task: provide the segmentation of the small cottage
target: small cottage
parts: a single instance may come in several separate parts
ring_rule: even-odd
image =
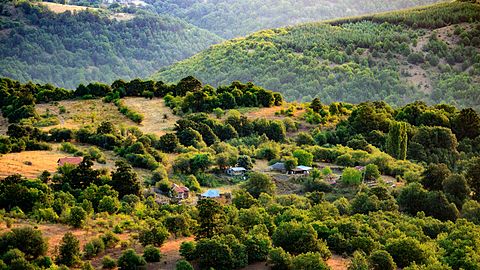
[[[208,198],[212,199],[219,198],[221,197],[220,192],[217,190],[207,190],[206,192],[201,194],[201,198],[206,198],[204,199]]]
[[[62,166],[66,164],[77,165],[79,165],[83,160],[83,158],[81,157],[64,157],[66,158],[62,158],[58,159],[57,164],[58,166]]]
[[[269,167],[269,168],[271,171],[284,172],[286,171],[286,168],[284,163],[278,162],[270,166]]]
[[[299,174],[308,175],[313,168],[312,167],[304,166],[298,166],[292,170],[287,173],[290,174]]]
[[[181,200],[190,198],[189,197],[189,190],[187,187],[181,186],[174,184],[173,183],[172,190],[173,196],[177,199]]]
[[[228,169],[227,168],[226,172],[228,175],[233,176],[239,176],[243,175],[248,171],[243,167],[232,167]]]

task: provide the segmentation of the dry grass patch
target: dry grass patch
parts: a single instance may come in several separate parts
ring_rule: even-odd
[[[35,178],[45,170],[51,172],[55,172],[57,168],[57,163],[58,159],[71,155],[63,153],[59,151],[24,151],[26,152],[15,153],[11,153],[0,156],[0,179],[16,173],[20,174],[28,178]]]
[[[60,101],[57,106],[53,103],[45,104],[38,104],[36,108],[39,114],[43,114],[47,112],[47,110],[52,114],[58,117],[60,123],[59,125],[47,127],[47,129],[55,127],[63,127],[71,129],[75,129],[87,125],[97,125],[104,121],[109,121],[120,126],[139,126],[120,113],[117,108],[113,103],[105,103],[100,99],[94,99],[92,100],[76,100]],[[60,108],[63,106],[67,112],[63,113],[60,113]]]
[[[55,13],[63,13],[67,11],[75,12],[77,11],[81,11],[89,9],[90,10],[98,10],[98,8],[87,7],[83,6],[69,5],[56,3],[48,2],[41,2],[40,5],[44,5],[45,6],[49,9]]]
[[[155,134],[159,136],[163,135],[169,131],[173,130],[175,124],[179,117],[174,115],[170,109],[165,105],[164,100],[159,98],[149,99],[138,97],[132,97],[123,99],[126,106],[135,111],[144,115],[144,119],[138,127],[145,133],[151,133]]]

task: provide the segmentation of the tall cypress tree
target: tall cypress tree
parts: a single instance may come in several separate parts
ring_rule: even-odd
[[[406,128],[406,123],[402,122],[392,122],[390,125],[389,131],[386,143],[386,150],[389,154],[398,159],[402,160],[406,160],[408,138]]]

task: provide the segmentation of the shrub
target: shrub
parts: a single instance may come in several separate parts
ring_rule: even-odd
[[[86,220],[87,216],[87,212],[81,207],[75,206],[70,209],[70,212],[67,219],[67,223],[72,226],[76,228],[81,228],[84,224]]]
[[[182,242],[180,246],[180,255],[186,259],[186,260],[191,261],[196,259],[196,255],[195,252],[196,246],[195,242],[191,241],[185,241],[187,242]]]
[[[392,257],[387,251],[381,250],[377,250],[373,252],[372,253],[368,259],[368,262],[370,269],[375,270],[395,270],[397,267]]]
[[[292,258],[290,254],[284,251],[282,248],[278,247],[279,248],[274,248],[269,252],[268,259],[268,264],[271,265],[273,270],[287,270],[291,269]]]
[[[112,269],[116,268],[117,264],[115,260],[109,256],[107,255],[108,256],[104,256],[102,260],[102,268],[105,269]]]
[[[138,268],[139,266],[143,266],[147,264],[144,258],[140,256],[132,249],[126,249],[118,259],[117,264],[122,270],[134,270]]]
[[[79,262],[80,262],[80,257],[79,259],[80,251],[80,242],[71,232],[67,232],[63,237],[59,247],[59,254],[56,260],[57,265],[58,264],[62,264],[68,266],[73,266]]]
[[[143,258],[148,262],[159,262],[161,258],[161,256],[160,249],[157,248],[152,245],[147,245],[144,250]]]
[[[175,270],[194,270],[193,266],[187,261],[185,260],[179,260],[176,264]]]
[[[169,235],[168,231],[160,222],[156,224],[148,227],[140,231],[139,236],[139,240],[142,245],[145,246],[149,245],[160,246],[165,242]]]
[[[293,258],[292,263],[292,269],[305,269],[326,270],[330,269],[325,263],[322,258],[322,256],[318,253],[309,252],[307,253],[301,254]]]
[[[356,186],[362,183],[362,172],[354,168],[345,168],[343,172],[342,173],[341,180],[344,185],[349,185]]]
[[[96,238],[85,244],[84,249],[84,256],[88,259],[92,258],[96,256],[105,250],[105,246],[104,242],[100,239],[98,238]]]

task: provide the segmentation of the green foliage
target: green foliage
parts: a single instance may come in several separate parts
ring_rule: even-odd
[[[130,270],[134,270],[138,268],[139,267],[146,265],[146,262],[144,258],[140,256],[132,249],[128,249],[124,251],[123,251],[117,262],[117,266],[121,268],[121,269]]]
[[[111,82],[118,77],[130,78],[147,76],[160,66],[167,65],[191,55],[221,40],[217,36],[171,16],[148,14],[135,14],[132,20],[111,20],[107,15],[91,10],[72,13],[68,12],[58,14],[49,11],[44,7],[26,2],[8,4],[2,3],[3,8],[11,10],[15,7],[15,15],[6,12],[3,17],[4,27],[18,34],[2,38],[1,47],[2,71],[0,76],[12,76],[18,79],[37,82],[54,81],[63,87],[73,88],[79,83],[85,81],[102,81]],[[43,99],[51,99],[56,97],[46,90]],[[168,46],[169,52],[165,53]]]
[[[275,246],[281,247],[286,251],[293,254],[298,254],[308,252],[319,252],[322,258],[327,259],[331,256],[331,254],[325,242],[317,238],[317,234],[311,225],[301,224],[293,222],[288,223],[283,223],[277,228],[272,236],[272,241]]]
[[[194,270],[193,266],[187,261],[185,260],[180,260],[176,262],[175,270]]]
[[[407,144],[408,138],[406,128],[406,124],[401,122],[392,122],[390,126],[388,135],[386,145],[387,152],[397,159],[405,160],[407,153]]]
[[[294,269],[305,270],[327,270],[331,268],[323,261],[322,254],[318,253],[308,252],[294,257],[292,261],[292,268]]]
[[[163,245],[163,244],[167,239],[169,235],[169,233],[167,229],[161,223],[155,222],[156,223],[152,224],[145,228],[140,231],[139,236],[139,240],[142,245],[145,246],[151,245],[159,247]]]
[[[261,193],[274,194],[276,189],[275,183],[273,181],[270,177],[270,176],[260,173],[256,172],[252,172],[248,175],[248,179],[244,184],[243,188],[255,198],[259,197]]]
[[[80,242],[71,232],[67,232],[63,237],[61,242],[59,246],[59,253],[56,259],[56,263],[65,265],[70,267],[75,265],[80,262]]]
[[[102,268],[107,269],[113,269],[115,268],[117,264],[115,260],[109,256],[107,255],[103,257],[102,262]]]
[[[232,235],[224,235],[218,236],[218,235],[211,238],[205,238],[198,241],[196,248],[196,254],[200,267],[205,268],[213,267],[213,268],[221,270],[235,269],[244,267],[248,264],[246,248],[241,242]]]
[[[398,267],[402,267],[403,268],[409,265],[414,262],[418,264],[424,264],[426,261],[426,252],[421,246],[420,242],[414,238],[405,238],[397,239],[387,244],[386,249],[392,256],[394,260]]]
[[[47,251],[48,245],[46,241],[42,236],[41,231],[34,229],[30,227],[22,227],[18,228],[14,228],[9,232],[3,233],[0,237],[1,242],[0,249],[0,253],[2,254],[8,251],[8,249],[16,249],[25,257],[30,260],[39,258],[41,256],[45,255]]]
[[[77,206],[70,208],[70,212],[67,219],[67,223],[72,226],[76,228],[82,228],[87,218],[87,212],[81,207]]]
[[[343,184],[348,185],[353,185],[357,186],[362,183],[362,172],[359,170],[355,168],[345,168],[342,173],[341,180]]]
[[[198,210],[198,218],[199,228],[196,233],[196,239],[206,238],[210,238],[217,234],[221,231],[224,224],[223,216],[224,212],[222,207],[217,201],[210,199],[204,199],[199,201],[197,206]]]
[[[298,160],[298,164],[300,165],[307,166],[311,166],[313,161],[313,154],[301,149],[298,149],[293,152],[293,157],[294,157]]]
[[[383,250],[376,250],[369,256],[368,261],[370,269],[377,270],[393,270],[397,268],[397,267],[392,257],[387,251]]]
[[[162,256],[160,250],[152,245],[148,245],[144,248],[144,252],[143,257],[147,262],[159,262]]]

